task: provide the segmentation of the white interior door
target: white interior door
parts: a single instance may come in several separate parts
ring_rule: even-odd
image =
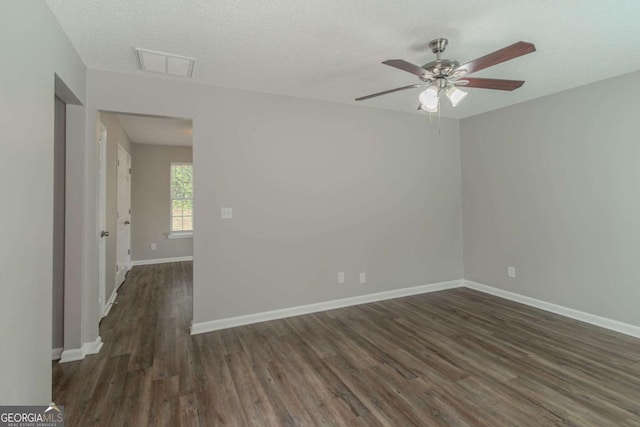
[[[107,134],[106,127],[99,121],[97,126],[98,162],[99,167],[98,192],[98,232],[99,236],[98,243],[99,288],[99,297],[98,304],[100,316],[104,318],[106,307],[106,244],[109,233],[106,229],[106,200],[107,146]]]
[[[116,288],[120,286],[125,279],[126,273],[131,269],[131,235],[130,231],[131,223],[131,158],[129,154],[122,146],[118,145],[117,180],[117,219],[116,264]]]

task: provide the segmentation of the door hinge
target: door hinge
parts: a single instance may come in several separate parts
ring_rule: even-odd
[[[132,168],[129,168],[129,174],[133,173],[132,172]]]
[[[132,254],[131,253],[131,249],[128,249],[128,255]]]
[[[120,162],[118,159],[117,161],[117,166],[121,165],[120,164]]]
[[[131,214],[131,209],[130,210],[129,208],[128,213]]]

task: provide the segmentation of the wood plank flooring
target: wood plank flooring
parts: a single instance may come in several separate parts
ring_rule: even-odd
[[[285,319],[194,336],[189,335],[192,310],[191,262],[134,267],[118,294],[117,303],[100,327],[104,345],[102,351],[79,362],[53,365],[54,401],[65,406],[67,426],[485,426],[640,426],[640,341],[629,337],[464,288],[438,292]]]

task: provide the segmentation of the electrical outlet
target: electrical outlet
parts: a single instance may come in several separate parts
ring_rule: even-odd
[[[157,244],[155,243],[151,243],[150,245],[150,249],[152,250],[156,250],[157,248]]]
[[[345,277],[344,272],[339,272],[338,275],[338,282],[339,284],[343,284],[345,281]]]
[[[361,272],[359,276],[360,285],[366,283],[366,274],[365,272]]]
[[[233,217],[233,212],[232,208],[221,208],[221,219],[232,219]]]
[[[516,278],[516,271],[515,267],[511,266],[507,267],[507,276],[510,278]]]

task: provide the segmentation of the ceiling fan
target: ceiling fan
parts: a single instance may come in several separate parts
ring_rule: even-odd
[[[383,61],[383,64],[411,73],[417,76],[423,83],[405,86],[357,98],[356,102],[399,91],[426,86],[425,90],[420,93],[418,110],[424,110],[437,113],[441,94],[445,94],[454,108],[463,100],[467,93],[457,87],[477,88],[510,91],[522,86],[525,81],[483,78],[470,78],[465,76],[506,61],[531,53],[536,50],[535,46],[531,43],[521,41],[462,65],[458,61],[441,59],[441,55],[447,47],[448,42],[447,38],[438,38],[430,41],[429,46],[436,55],[436,60],[421,66],[399,59]]]

